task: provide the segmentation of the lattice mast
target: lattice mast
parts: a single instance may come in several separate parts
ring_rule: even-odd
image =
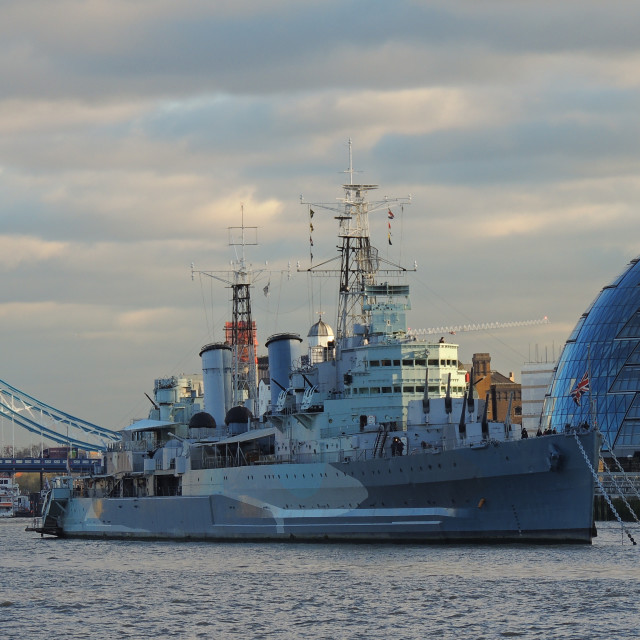
[[[349,175],[349,184],[343,184],[344,197],[338,199],[342,206],[320,203],[308,203],[312,207],[336,211],[335,219],[339,222],[338,236],[340,243],[338,247],[340,263],[339,271],[327,269],[325,262],[307,269],[314,275],[339,275],[340,280],[336,332],[338,344],[342,339],[354,335],[354,326],[370,324],[370,313],[365,307],[365,286],[375,284],[377,274],[397,274],[406,270],[379,257],[378,250],[371,244],[369,226],[369,213],[389,207],[393,204],[410,204],[410,198],[387,198],[377,201],[370,201],[367,194],[379,187],[374,184],[355,184],[352,156],[352,142],[349,138],[349,168],[343,172]],[[385,262],[388,267],[380,269],[380,262]]]
[[[241,254],[234,271],[234,279],[231,285],[232,296],[231,342],[233,357],[233,400],[234,406],[244,401],[250,410],[255,413],[257,402],[257,374],[255,344],[255,329],[252,317],[250,288],[252,283],[252,275],[251,268],[247,266],[244,249],[247,244],[258,244],[247,242],[245,231],[251,229],[244,226],[242,206],[242,227],[230,227],[230,246],[241,246]],[[233,231],[240,231],[240,242],[234,242]]]
[[[340,255],[340,279],[337,326],[337,338],[339,339],[352,335],[354,326],[358,324],[367,325],[369,320],[368,312],[364,308],[364,293],[365,285],[375,284],[375,275],[379,267],[378,253],[376,248],[371,245],[369,229],[369,215],[370,204],[366,195],[370,191],[377,189],[378,185],[366,184],[354,184],[353,179],[352,149],[349,141],[349,168],[347,172],[350,178],[349,184],[344,184],[344,214],[335,218],[339,221]]]
[[[229,246],[240,247],[240,254],[236,253],[236,259],[231,261],[231,269],[227,271],[205,271],[195,270],[192,264],[192,279],[195,273],[206,275],[227,284],[232,291],[232,317],[230,322],[226,324],[225,338],[232,348],[232,370],[233,386],[232,399],[234,407],[242,403],[255,414],[257,407],[257,373],[255,343],[255,328],[252,316],[250,290],[257,275],[263,271],[255,272],[245,258],[245,246],[257,245],[257,227],[248,227],[244,225],[244,207],[241,205],[241,227],[228,227],[229,237]]]

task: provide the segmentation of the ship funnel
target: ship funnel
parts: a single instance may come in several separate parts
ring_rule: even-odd
[[[271,411],[276,413],[278,406],[278,398],[288,386],[290,373],[294,363],[299,357],[300,344],[303,340],[298,334],[288,333],[275,334],[268,338],[265,345],[268,350],[269,368],[271,383],[270,387],[271,397]]]
[[[221,343],[207,344],[201,349],[200,354],[202,361],[204,392],[204,408],[214,419],[218,425],[224,424],[226,415],[232,404],[232,387],[231,370],[232,351],[229,345]]]

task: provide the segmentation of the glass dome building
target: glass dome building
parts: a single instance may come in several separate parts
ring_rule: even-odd
[[[603,289],[579,320],[563,349],[546,396],[542,416],[542,428],[549,426],[560,432],[568,425],[576,426],[584,422],[598,425],[604,437],[603,449],[612,450],[618,456],[628,456],[640,451],[640,257],[632,261],[621,275]],[[587,382],[581,394],[578,390],[581,382]]]

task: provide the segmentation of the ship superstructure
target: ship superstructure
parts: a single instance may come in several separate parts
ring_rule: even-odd
[[[105,475],[77,480],[60,478],[48,498],[40,531],[65,536],[152,537],[214,539],[395,540],[429,541],[496,540],[590,542],[592,534],[593,468],[599,453],[600,435],[594,430],[571,430],[563,434],[523,440],[510,424],[487,420],[487,398],[478,398],[458,355],[458,345],[435,339],[420,339],[408,333],[406,314],[410,309],[409,286],[400,279],[403,269],[382,260],[370,240],[369,215],[378,206],[390,210],[400,201],[385,199],[374,206],[367,198],[376,185],[354,183],[350,153],[349,179],[335,217],[338,223],[338,311],[335,331],[321,319],[308,331],[306,346],[298,333],[280,332],[267,338],[270,402],[254,402],[253,391],[238,395],[238,357],[233,345],[215,342],[202,348],[204,409],[177,423],[175,409],[160,411],[126,429],[122,441],[105,455]],[[317,273],[331,271],[328,261],[311,268]],[[249,298],[249,283],[237,290]],[[267,408],[256,415],[256,406]]]

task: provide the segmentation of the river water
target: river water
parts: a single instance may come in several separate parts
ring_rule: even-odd
[[[592,546],[461,545],[449,546],[312,544],[290,543],[222,543],[59,540],[24,531],[27,519],[0,520],[0,637],[8,640],[50,638],[111,640],[153,638],[332,639],[340,638],[397,640],[407,638],[479,639],[511,638],[636,640],[640,635],[640,546],[633,547],[616,523],[599,523],[599,535]],[[633,537],[640,539],[637,526]]]

